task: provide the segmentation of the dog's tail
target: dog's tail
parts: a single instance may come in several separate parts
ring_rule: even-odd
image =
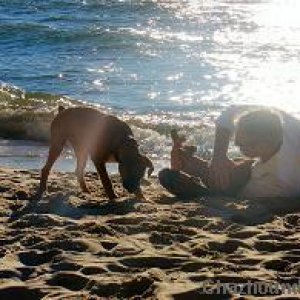
[[[61,105],[59,105],[58,110],[59,114],[60,113],[65,110],[65,107]]]

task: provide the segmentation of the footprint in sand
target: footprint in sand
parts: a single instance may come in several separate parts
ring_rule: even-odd
[[[188,218],[182,222],[182,225],[193,227],[200,228],[202,228],[207,225],[211,222],[211,219],[195,217],[190,217],[192,218]]]
[[[251,247],[245,243],[237,239],[229,239],[223,242],[210,241],[207,245],[210,250],[212,251],[228,253],[229,254],[235,252],[239,247],[249,249],[251,249]]]
[[[203,259],[203,260],[191,262],[188,262],[182,265],[181,270],[184,272],[196,272],[200,270],[216,268],[214,269],[228,269],[232,264],[225,262],[215,260],[207,259]]]
[[[28,266],[24,266],[26,267],[20,267],[16,269],[20,272],[21,272],[21,277],[22,281],[28,280],[31,276],[32,277],[36,276],[36,268],[34,267]]]
[[[127,299],[135,296],[139,296],[142,298],[147,298],[147,290],[151,295],[152,293],[151,291],[154,281],[153,279],[147,276],[140,275],[135,277],[130,280],[126,281],[121,284],[120,290],[119,297]]]
[[[89,281],[89,279],[85,276],[81,274],[75,272],[67,271],[61,271],[63,272],[58,272],[52,275],[50,279],[46,280],[48,284],[54,286],[61,286],[73,291],[78,291],[86,287],[86,286]]]
[[[126,225],[137,225],[145,221],[145,217],[138,217],[131,215],[129,215],[125,217],[116,217],[108,220],[105,222],[109,224]]]
[[[30,197],[29,192],[25,190],[17,190],[13,195],[13,199],[22,200],[28,200]]]
[[[286,268],[291,272],[292,272],[293,275],[298,277],[299,279],[300,275],[300,263],[294,263],[292,264],[288,264],[290,265]]]
[[[108,241],[101,241],[101,244],[103,248],[109,251],[110,251],[118,245],[118,243],[114,241],[110,241],[106,240]]]
[[[176,267],[180,265],[187,260],[179,258],[173,258],[160,256],[154,257],[156,256],[139,256],[141,257],[136,256],[136,257],[125,258],[119,260],[120,263],[128,267],[141,268],[153,268],[170,269]]]
[[[267,269],[269,269],[281,272],[287,271],[286,270],[290,264],[290,262],[286,260],[282,259],[273,259],[263,262],[262,265]]]
[[[22,276],[20,271],[13,269],[1,269],[0,272],[0,281],[1,279],[16,278],[21,278],[21,276]]]
[[[7,251],[8,250],[3,247],[0,247],[0,258],[2,258],[6,255]]]
[[[263,241],[256,241],[254,244],[254,248],[259,251],[274,252],[283,251],[296,250],[300,249],[300,244],[297,242],[288,242],[269,241],[265,240]]]
[[[96,242],[92,240],[86,239],[76,238],[74,239],[68,238],[65,239],[57,240],[43,242],[39,244],[36,245],[36,249],[37,248],[41,250],[52,249],[57,249],[57,248],[65,251],[84,252],[97,253],[103,250],[102,246]]]
[[[100,235],[99,236],[109,235],[107,236],[114,236],[114,237],[118,236],[117,232],[114,230],[109,226],[108,225],[91,221],[93,222],[86,222],[80,225],[78,229],[79,230],[83,230],[88,233]]]
[[[147,296],[153,294],[152,290],[154,281],[150,276],[144,275],[139,275],[125,281],[121,281],[117,279],[109,279],[112,281],[106,280],[99,280],[95,282],[91,289],[92,293],[97,295],[102,298],[107,299],[107,298],[120,299],[147,299]]]
[[[20,285],[16,284],[2,284],[0,288],[0,300],[16,299],[25,300],[40,300],[46,293],[43,292],[38,289],[29,288],[29,287],[21,285]]]
[[[261,263],[262,259],[257,258],[245,257],[247,258],[237,257],[239,258],[228,259],[229,262],[236,264],[250,266],[255,266]]]
[[[75,262],[61,261],[57,262],[56,262],[51,265],[51,268],[56,271],[76,271],[80,270],[82,266]],[[57,259],[60,260],[60,258]]]
[[[268,240],[281,241],[285,239],[285,237],[279,234],[273,233],[262,233],[264,234],[260,234],[256,236],[257,239],[262,240]]]
[[[180,300],[207,300],[225,300],[232,299],[232,295],[229,293],[225,293],[221,295],[218,295],[216,291],[215,293],[213,288],[212,288],[208,294],[207,291],[200,288],[196,288],[198,289],[192,289],[187,291],[181,292],[170,292],[167,299]]]
[[[51,250],[43,252],[40,252],[35,250],[24,252],[20,252],[18,255],[19,259],[21,263],[27,266],[35,266],[50,262],[55,256],[61,254],[61,251],[57,249],[51,249]]]
[[[88,266],[81,268],[80,272],[85,275],[89,276],[90,275],[94,275],[103,274],[107,273],[107,269],[104,268],[99,266]]]
[[[204,257],[210,255],[214,254],[212,253],[214,252],[210,250],[207,246],[208,245],[199,244],[201,245],[197,245],[192,248],[192,254],[195,256],[200,257]]]
[[[33,248],[38,244],[46,241],[46,237],[43,237],[38,234],[35,234],[33,232],[30,236],[26,235],[20,240],[21,245],[27,248]]]
[[[0,193],[4,193],[9,191],[10,189],[10,187],[5,186],[1,185],[0,188]]]
[[[285,254],[291,255],[300,256],[300,249],[296,250],[298,249],[294,250],[290,250],[285,252]]]
[[[298,255],[286,254],[282,256],[282,258],[290,262],[291,263],[296,263],[300,262],[300,255]]]
[[[227,235],[232,238],[240,239],[244,239],[253,238],[251,237],[255,236],[260,233],[260,231],[254,230],[240,230],[242,231],[232,232]]]
[[[113,273],[130,273],[131,270],[132,272],[132,268],[130,271],[130,269],[119,264],[111,263],[113,264],[110,264],[106,265],[107,270],[108,270]]]
[[[152,244],[157,245],[172,245],[172,244],[177,242],[182,243],[187,241],[191,238],[183,234],[174,234],[159,232],[155,231],[153,232],[152,232],[149,238],[149,240]]]
[[[43,214],[26,214],[18,220],[14,221],[11,225],[11,228],[16,228],[20,229],[33,227],[42,228],[52,228],[56,226],[64,226],[72,224],[73,222],[58,216]]]

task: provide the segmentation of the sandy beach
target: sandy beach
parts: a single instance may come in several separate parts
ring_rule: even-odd
[[[109,203],[105,197],[100,183],[95,173],[87,173],[87,181],[92,192],[90,195],[80,193],[74,173],[53,173],[50,178],[48,192],[39,204],[22,214],[18,213],[29,203],[30,197],[37,185],[39,176],[38,171],[0,169],[1,222],[0,227],[0,300],[67,299],[260,299],[299,299],[300,294],[290,294],[281,287],[275,291],[263,290],[259,296],[254,288],[249,288],[249,283],[261,283],[267,287],[297,285],[300,277],[300,213],[287,213],[283,210],[272,211],[266,206],[244,200],[213,198],[183,202],[171,196],[160,187],[155,177],[143,182],[143,189],[148,201],[138,201],[123,191],[116,175],[112,178],[120,198],[114,203]],[[221,295],[217,295],[222,283],[231,284],[239,284],[239,290],[223,289]]]

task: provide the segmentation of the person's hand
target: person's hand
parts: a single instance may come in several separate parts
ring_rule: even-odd
[[[209,170],[209,187],[214,190],[218,191],[222,191],[226,190],[229,186],[230,185],[231,175],[234,164],[235,163],[226,156],[224,157],[214,157],[211,162]]]

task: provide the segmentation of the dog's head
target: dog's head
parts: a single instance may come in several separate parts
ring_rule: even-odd
[[[135,139],[130,137],[119,147],[118,153],[119,167],[119,171],[124,188],[130,193],[134,193],[140,190],[140,184],[141,180],[144,176],[147,168],[148,168],[148,176],[152,176],[151,175],[154,169],[152,162],[145,156],[140,154],[138,149],[138,145]]]

